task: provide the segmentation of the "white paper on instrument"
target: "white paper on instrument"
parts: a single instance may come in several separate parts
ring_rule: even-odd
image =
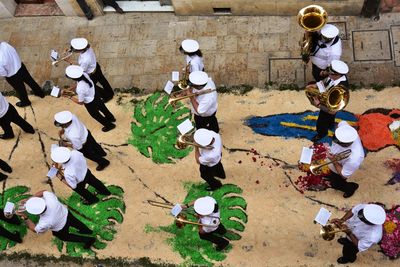
[[[58,58],[58,52],[53,49],[52,51],[51,49],[51,57],[52,61],[56,61]]]
[[[320,81],[316,83],[316,84],[318,88],[320,93],[322,93],[326,91],[325,85],[324,85],[323,81]]]
[[[5,206],[4,209],[4,213],[7,214],[13,214],[15,206],[15,204],[11,202],[7,201]]]
[[[47,174],[47,177],[51,179],[52,179],[57,175],[58,169],[54,167],[51,167]]]
[[[331,212],[326,209],[322,207],[321,207],[319,211],[314,220],[314,222],[319,224],[323,226],[325,226],[328,222],[331,215]]]
[[[60,94],[60,88],[56,87],[58,86],[53,86],[52,90],[50,95],[54,97],[58,98]]]
[[[300,158],[300,163],[310,164],[311,162],[313,153],[313,149],[307,148],[308,147],[303,147],[302,152]]]
[[[181,213],[182,209],[182,208],[180,204],[176,204],[171,210],[171,214],[175,217],[176,217]]]
[[[54,150],[60,146],[57,144],[52,144],[51,147],[51,152],[52,154]]]
[[[182,122],[182,123],[177,126],[178,129],[180,133],[181,134],[183,135],[189,132],[193,129],[194,129],[194,127],[189,119],[186,119],[186,120]]]
[[[179,81],[179,71],[172,71],[172,81],[175,81],[173,82],[178,81]]]
[[[171,94],[171,93],[173,89],[174,85],[171,81],[167,81],[166,86],[165,84],[164,90],[168,95]]]

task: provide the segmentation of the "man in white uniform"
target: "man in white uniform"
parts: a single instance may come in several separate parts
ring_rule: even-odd
[[[201,50],[199,48],[199,43],[195,40],[189,39],[185,39],[187,40],[182,41],[181,45],[179,49],[186,56],[185,60],[187,65],[190,65],[189,71],[190,73],[196,71],[204,71],[204,66],[202,54]]]
[[[383,231],[382,226],[386,219],[386,215],[385,211],[381,206],[374,204],[360,204],[355,206],[350,210],[340,219],[332,219],[331,221],[340,228],[347,228],[346,232],[347,236],[346,238],[339,238],[338,242],[343,245],[342,253],[344,255],[336,260],[340,264],[345,264],[354,262],[357,257],[357,253],[365,251],[373,245],[378,243],[382,238]]]

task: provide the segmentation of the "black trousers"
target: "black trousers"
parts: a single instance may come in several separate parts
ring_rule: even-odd
[[[357,254],[359,251],[357,246],[352,242],[346,238],[345,239],[342,250],[343,258],[348,261],[350,262],[354,262],[357,258]]]
[[[91,78],[95,86],[96,92],[96,94],[100,97],[104,99],[110,99],[113,97],[114,93],[112,88],[108,81],[103,74],[101,68],[100,64],[97,62],[95,71],[94,72],[90,74],[90,79]],[[115,9],[117,9],[118,5],[115,1],[110,1],[109,2],[110,4],[106,4],[111,6]],[[102,87],[96,86],[97,81],[98,82],[102,85]],[[112,2],[116,5],[112,5]]]
[[[53,235],[64,241],[75,242],[87,243],[91,242],[95,238],[91,237],[83,236],[75,234],[69,233],[69,228],[72,227],[77,229],[82,234],[91,234],[92,232],[85,224],[80,221],[69,211],[68,210],[68,214],[67,221],[64,227],[59,231],[52,231]]]
[[[217,247],[224,247],[228,245],[229,243],[229,241],[222,237],[227,231],[225,227],[224,227],[222,223],[220,223],[218,227],[215,231],[208,233],[200,233],[199,231],[199,237],[204,240],[207,240],[217,245]]]
[[[1,159],[0,160],[0,169],[6,172],[10,172],[8,173],[12,172],[12,169],[10,165],[6,162]],[[1,218],[1,214],[0,216]]]
[[[119,8],[119,6],[116,2],[115,0],[103,0],[104,5],[106,6],[110,6],[114,8],[115,9]]]
[[[332,188],[349,194],[350,192],[351,194],[354,189],[354,184],[356,183],[349,182],[337,173],[331,171],[331,173],[325,177],[329,179]]]
[[[220,162],[214,166],[210,167],[205,165],[200,164],[200,174],[201,178],[205,180],[208,183],[212,190],[219,189],[222,185],[222,183],[214,177],[218,177],[223,179],[226,178],[225,172],[222,164],[220,160]]]
[[[89,130],[88,129],[88,134],[86,142],[79,151],[79,152],[83,153],[84,156],[89,159],[96,162],[97,164],[102,165],[106,164],[109,161],[103,157],[107,155],[106,153],[103,149],[100,144],[98,144],[94,138]]]
[[[217,133],[219,133],[219,127],[218,122],[216,116],[216,111],[215,113],[208,117],[202,117],[195,114],[194,113],[194,117],[196,129],[205,128],[209,130],[211,130]]]
[[[15,123],[17,125],[23,130],[26,132],[30,133],[34,133],[35,131],[33,127],[25,120],[20,116],[15,108],[12,104],[9,104],[9,106],[8,110],[4,116],[0,118],[0,125],[4,132],[4,136],[7,137],[14,137],[14,133],[12,127],[11,128],[11,123]]]
[[[86,188],[86,184],[93,186],[99,194],[106,195],[110,195],[111,193],[100,180],[99,180],[93,175],[89,169],[88,169],[85,177],[83,181],[77,184],[76,188],[73,190],[76,192],[84,198],[90,204],[97,202],[98,202],[99,199],[92,193],[87,189]]]
[[[20,242],[21,239],[18,232],[16,233],[12,233],[6,229],[4,227],[0,226],[0,236],[6,237],[6,238],[15,242]],[[6,218],[4,215],[4,210],[2,209],[0,209],[0,220],[2,220],[8,223],[16,225],[20,225],[21,223],[21,222],[18,217],[14,215],[14,216],[10,218]]]
[[[329,129],[333,129],[335,124],[335,118],[336,114],[331,114],[326,112],[320,109],[317,121],[316,128],[318,134],[321,138],[327,135]]]
[[[321,69],[317,66],[314,64],[312,64],[312,75],[316,82],[317,82],[324,79],[326,77],[321,76],[320,73],[323,69]]]
[[[13,87],[17,94],[17,96],[20,100],[21,102],[26,103],[30,103],[29,99],[28,98],[26,88],[24,83],[28,84],[33,91],[35,95],[43,97],[44,96],[44,92],[41,88],[32,77],[26,68],[26,67],[23,62],[20,68],[17,73],[10,77],[6,77],[7,82]]]
[[[104,126],[108,126],[113,123],[111,122],[115,119],[113,115],[108,109],[103,102],[96,94],[92,102],[85,104],[87,103],[84,104],[87,110],[92,117]]]

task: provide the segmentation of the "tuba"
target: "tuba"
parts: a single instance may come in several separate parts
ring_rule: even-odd
[[[176,144],[179,150],[180,149],[184,149],[188,147],[190,145],[200,148],[205,149],[213,149],[213,147],[212,145],[202,146],[198,144],[194,141],[194,132],[190,132],[183,135],[181,135],[177,138],[177,142]]]
[[[310,102],[313,103],[315,96],[320,101],[321,105],[325,106],[329,111],[335,113],[345,108],[349,101],[349,96],[350,98],[349,92],[345,86],[341,85],[337,85],[330,88],[325,92],[321,93],[320,92],[317,86],[310,86],[305,88],[305,93]]]
[[[188,89],[189,87],[189,83],[190,67],[190,61],[186,66],[184,70],[182,79],[180,79],[178,83],[178,87],[182,90]]]
[[[300,10],[297,17],[298,19],[298,23],[305,31],[302,41],[300,42],[301,50],[301,54],[303,61],[307,63],[312,51],[313,37],[312,33],[319,30],[326,24],[328,15],[326,11],[320,6],[316,5],[310,5],[305,7]]]

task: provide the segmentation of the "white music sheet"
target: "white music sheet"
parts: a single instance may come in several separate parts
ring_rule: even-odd
[[[313,149],[307,148],[308,147],[303,147],[302,152],[300,158],[300,163],[310,164],[311,162],[313,153]]]
[[[180,204],[176,204],[171,210],[171,214],[175,217],[176,217],[181,213],[182,209],[182,208]]]
[[[58,86],[53,86],[52,90],[50,94],[52,96],[58,98],[60,95],[60,88],[56,87]]]
[[[193,129],[194,129],[194,127],[189,119],[186,119],[186,120],[182,122],[182,123],[177,126],[178,129],[180,133],[181,134],[183,135],[189,132]]]
[[[51,49],[51,57],[52,61],[56,61],[58,58],[58,52],[57,51],[53,49],[52,51]]]
[[[331,216],[331,212],[326,209],[322,207],[321,207],[316,217],[315,216],[314,222],[319,224],[323,226],[325,226],[329,220],[330,216]]]
[[[178,81],[179,81],[179,71],[172,71],[172,81],[175,81],[173,82]]]
[[[47,177],[51,179],[54,179],[52,178],[56,177],[58,170],[57,168],[53,167],[51,167],[47,174]]]
[[[165,84],[164,91],[169,95],[170,95],[173,89],[174,85],[171,81],[167,81],[166,86]]]

